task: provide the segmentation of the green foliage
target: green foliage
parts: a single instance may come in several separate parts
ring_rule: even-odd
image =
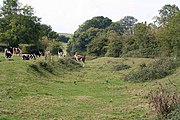
[[[58,36],[57,41],[63,42],[67,43],[70,38],[63,35],[59,35],[61,36]]]
[[[75,33],[73,37],[68,42],[67,49],[68,53],[73,54],[77,52],[85,52],[87,48],[87,46],[100,31],[102,31],[101,29],[97,28],[89,28],[89,29],[79,34],[77,34]]]
[[[52,42],[50,49],[53,55],[57,55],[59,49],[63,49],[62,50],[64,49],[62,44],[59,42]]]
[[[172,16],[176,14],[176,13],[180,11],[178,7],[179,6],[167,4],[163,6],[159,11],[159,16],[157,16],[155,21],[159,27],[160,26],[163,27],[165,25],[167,25]]]
[[[150,106],[154,109],[155,109],[155,111],[158,117],[162,119],[173,120],[178,120],[179,116],[180,117],[178,113],[179,113],[179,109],[178,107],[180,104],[180,94],[177,90],[177,88],[170,91],[170,89],[166,86],[165,86],[160,83],[159,82],[159,87],[154,90],[150,91],[149,95],[148,93],[149,102]],[[172,86],[175,87],[177,86]]]
[[[68,53],[73,54],[76,52],[86,52],[87,48],[87,45],[91,42],[94,37],[96,37],[97,33],[101,31],[107,27],[112,23],[112,19],[111,21],[109,18],[101,16],[96,16],[98,17],[95,17],[91,19],[86,21],[81,25],[80,26],[74,33],[74,36],[73,34],[72,39],[70,39],[68,43],[67,48]]]
[[[58,36],[56,32],[52,31],[51,27],[44,24],[40,24],[40,18],[34,15],[34,11],[32,7],[27,5],[23,6],[22,7],[18,0],[4,0],[3,3],[3,5],[0,10],[1,11],[0,14],[1,18],[0,19],[0,42],[2,42],[9,46],[14,46],[16,47],[20,45],[18,44],[35,44],[38,48],[39,46],[39,41],[43,36],[47,36],[49,40],[50,39],[56,39]]]
[[[122,55],[123,49],[122,51],[123,47],[123,41],[121,36],[120,36],[115,32],[109,31],[111,32],[106,33],[109,34],[107,36],[109,41],[108,44],[107,51],[105,55],[105,56],[114,57],[120,57]]]
[[[37,43],[37,42],[39,39],[39,31],[38,31],[40,19],[32,14],[34,12],[32,7],[28,6],[21,7],[21,4],[17,1],[19,0],[4,0],[3,3],[3,7],[2,5],[0,16],[1,14],[0,23],[1,21],[0,28],[0,41],[8,45],[9,46],[17,46],[21,43]]]
[[[140,67],[142,68],[136,71],[133,71],[128,74],[124,76],[124,80],[126,81],[137,82],[147,81],[151,80],[160,79],[165,77],[173,73],[173,72],[176,68],[180,66],[180,65],[179,61],[172,59],[162,59],[158,60],[154,62],[153,63],[146,66]]]
[[[44,24],[40,24],[39,26],[39,30],[40,34],[39,37],[40,39],[44,37],[48,38],[47,39],[52,41],[53,40],[54,40],[58,38],[58,34],[54,31],[53,31],[51,26],[49,25]]]
[[[39,61],[35,63],[29,64],[29,66],[30,70],[32,70],[36,72],[34,73],[39,73],[41,75],[45,75],[45,71],[46,71],[52,74],[56,74],[59,70],[76,70],[83,67],[82,66],[82,65],[71,58],[66,57],[62,59],[59,59],[59,61],[52,61],[54,62],[46,61]]]
[[[105,55],[107,51],[108,40],[106,36],[106,33],[104,32],[100,33],[97,35],[98,36],[94,38],[87,46],[87,53],[91,55],[100,56],[105,56]]]
[[[73,68],[71,69],[81,68],[82,66],[82,65],[71,58],[65,57],[64,59],[60,59],[59,62],[61,65],[64,65],[64,67]]]
[[[79,33],[84,32],[90,28],[92,27],[93,28],[105,29],[107,27],[112,23],[112,20],[106,17],[100,16],[96,16],[98,17],[94,17],[91,19],[86,21],[81,25],[80,26],[75,32],[75,34]]]
[[[163,28],[159,38],[162,42],[161,43],[162,54],[167,56],[178,57],[180,56],[180,35],[178,31],[180,31],[180,12],[178,12],[178,13],[173,16],[172,15],[171,21],[170,19],[168,25],[167,25]]]
[[[27,54],[28,52],[29,54],[31,50],[36,49],[38,48],[34,45],[32,44],[27,45],[29,44],[24,44],[19,46],[22,48],[22,53]]]
[[[107,28],[108,31],[112,30],[116,32],[120,35],[124,35],[127,34],[129,35],[134,34],[132,33],[134,24],[139,20],[136,19],[132,16],[125,16],[124,18],[118,21],[113,23],[109,26]]]

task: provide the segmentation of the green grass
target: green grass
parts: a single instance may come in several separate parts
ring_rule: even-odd
[[[33,64],[37,65],[39,61],[43,61],[43,58],[39,58],[35,61],[22,61],[20,57],[16,56],[10,61],[4,59],[2,54],[0,52],[0,120],[27,120],[31,119],[36,120],[62,119],[67,120],[98,120],[96,119],[110,120],[114,119],[121,120],[147,120],[153,119],[155,115],[153,111],[149,108],[147,96],[148,92],[156,87],[155,83],[159,81],[168,83],[169,78],[172,81],[180,88],[180,69],[177,69],[174,74],[163,79],[140,83],[132,83],[126,82],[122,79],[124,75],[138,68],[141,63],[151,63],[154,59],[136,58],[113,58],[107,57],[99,58],[87,61],[85,67],[76,70],[72,68],[67,68],[59,66],[53,69],[57,70],[53,73],[47,71],[41,68],[42,74],[30,69],[29,65]],[[132,67],[129,69],[118,71],[113,71],[112,67],[119,64],[126,64]],[[57,63],[57,56],[54,57],[54,62]]]

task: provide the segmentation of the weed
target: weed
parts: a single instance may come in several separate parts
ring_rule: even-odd
[[[160,83],[159,82],[159,87],[157,89],[150,91],[150,93],[148,95],[150,107],[155,109],[155,113],[156,112],[158,117],[163,119],[168,117],[169,116],[170,118],[171,112],[174,111],[172,114],[176,114],[178,112],[173,110],[176,110],[177,106],[179,106],[180,104],[180,93],[176,91],[178,90],[177,89],[170,92],[170,89],[166,86]]]

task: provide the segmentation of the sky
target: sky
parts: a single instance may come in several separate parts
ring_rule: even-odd
[[[174,4],[180,8],[180,0],[19,0],[19,1],[23,6],[27,4],[34,8],[35,15],[38,17],[42,18],[41,21],[42,24],[46,24],[51,26],[53,30],[59,33],[74,33],[74,31],[78,29],[79,25],[80,25],[87,20],[91,19],[96,16],[102,16],[107,17],[113,21],[114,22],[118,21],[126,16],[132,16],[137,19],[138,19],[138,22],[143,22],[147,21],[147,23],[153,22],[153,17],[158,15],[158,10],[160,10],[164,5],[169,4],[173,5]],[[0,4],[2,7],[3,0],[0,0]]]

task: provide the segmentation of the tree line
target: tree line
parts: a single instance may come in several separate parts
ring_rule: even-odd
[[[154,18],[154,23],[147,24],[147,22],[139,23],[137,19],[132,16],[126,16],[118,21],[113,23],[110,18],[102,16],[96,16],[89,20],[87,20],[82,24],[79,27],[70,38],[62,35],[58,35],[57,32],[53,31],[50,25],[41,24],[41,18],[34,15],[34,11],[32,7],[27,5],[23,6],[18,0],[3,0],[3,5],[0,9],[0,43],[8,46],[12,46],[17,47],[21,44],[34,44],[37,48],[42,47],[47,48],[49,45],[53,46],[53,41],[57,41],[68,42],[67,47],[67,52],[71,55],[78,53],[82,53],[88,55],[102,56],[119,57],[125,56],[134,57],[145,57],[168,56],[172,56],[176,57],[180,56],[180,10],[176,5],[172,5],[168,4],[163,6],[159,11],[159,15]],[[60,46],[57,42],[54,46]]]
[[[99,16],[94,17],[91,19],[86,21],[82,24],[79,27],[74,33],[74,34],[68,42],[67,51],[71,54],[75,54],[76,52],[90,55],[101,56],[122,57],[120,56],[139,57],[148,57],[167,56],[171,56],[176,57],[180,56],[180,16],[180,9],[175,5],[166,4],[159,11],[159,15],[154,18],[154,23],[147,24],[146,22],[138,23],[138,20],[132,16],[126,16],[120,20],[116,22],[112,22],[112,20],[107,17]]]

